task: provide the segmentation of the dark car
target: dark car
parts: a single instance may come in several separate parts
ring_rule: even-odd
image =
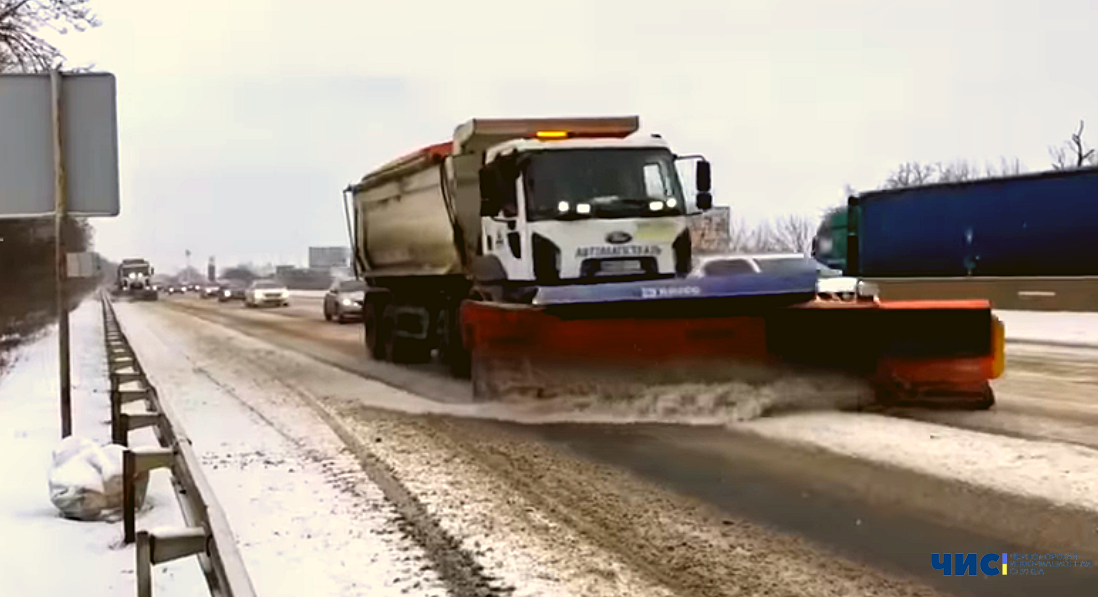
[[[219,297],[222,289],[221,285],[213,283],[209,283],[201,287],[200,293],[201,298],[212,298]]]
[[[324,298],[323,308],[324,316],[327,321],[336,321],[344,323],[352,319],[357,319],[362,317],[362,304],[366,287],[365,281],[360,280],[342,280],[332,284]]]
[[[227,302],[235,300],[244,300],[246,293],[246,286],[242,283],[231,281],[220,286],[217,296],[219,302]]]

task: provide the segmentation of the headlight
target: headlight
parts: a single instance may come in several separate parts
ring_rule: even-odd
[[[224,296],[228,297],[231,296],[231,292],[232,291],[226,290],[223,292]]]
[[[345,298],[341,301],[344,306],[351,306],[353,302],[352,301],[352,300],[348,298]]]

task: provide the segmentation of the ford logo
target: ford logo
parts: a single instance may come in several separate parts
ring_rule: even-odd
[[[626,243],[632,240],[632,236],[625,232],[617,231],[609,233],[606,237],[606,242],[613,244],[621,244]]]

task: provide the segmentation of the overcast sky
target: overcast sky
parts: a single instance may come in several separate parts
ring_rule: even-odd
[[[58,42],[73,64],[90,62],[118,76],[122,194],[122,216],[96,220],[97,249],[113,258],[146,256],[165,273],[183,265],[185,249],[199,267],[213,254],[221,267],[241,261],[304,263],[308,245],[347,244],[340,190],[370,169],[416,147],[446,139],[456,124],[473,117],[639,114],[646,131],[660,133],[681,153],[704,153],[713,162],[715,200],[750,221],[792,213],[814,216],[841,201],[844,183],[861,190],[878,186],[896,164],[906,160],[938,161],[960,158],[998,163],[1000,156],[1018,157],[1030,171],[1048,168],[1048,147],[1066,139],[1082,118],[1092,123],[1085,137],[1098,146],[1098,4],[1090,0],[1047,2],[936,0],[902,3],[876,0],[745,2],[716,1],[554,0],[550,2],[409,0],[331,0],[313,3],[278,0],[187,0],[93,0],[104,26]]]

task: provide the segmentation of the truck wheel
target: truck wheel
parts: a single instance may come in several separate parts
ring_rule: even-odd
[[[383,318],[384,305],[380,305],[376,302],[368,301],[363,306],[364,335],[367,352],[373,360],[382,361],[386,360],[386,352],[385,347],[387,343],[382,335],[384,330],[381,325]]]
[[[394,363],[406,364],[427,362],[430,358],[429,346],[425,341],[401,337],[394,332],[396,325],[395,317],[389,317],[387,313],[382,327],[388,359]]]
[[[471,365],[470,355],[463,345],[460,327],[456,321],[458,310],[443,309],[439,315],[436,329],[436,333],[439,340],[439,361],[448,366],[450,373],[456,377],[467,378],[471,375],[470,363]]]

